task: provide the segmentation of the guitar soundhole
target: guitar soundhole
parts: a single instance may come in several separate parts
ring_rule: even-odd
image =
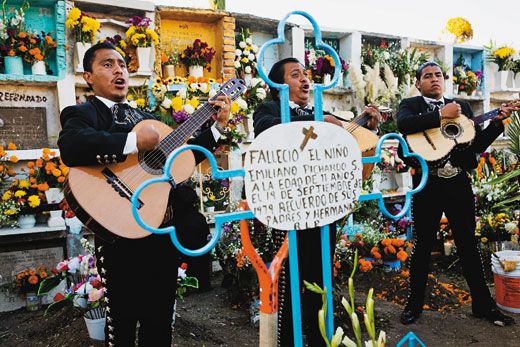
[[[165,153],[158,149],[154,149],[156,150],[145,152],[139,153],[138,157],[140,163],[144,170],[154,175],[159,175],[163,173],[163,169],[166,159]]]
[[[447,123],[442,129],[443,134],[447,137],[451,139],[455,139],[459,137],[462,133],[462,129],[459,124],[453,123]]]

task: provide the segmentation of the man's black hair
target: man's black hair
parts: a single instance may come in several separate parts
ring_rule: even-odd
[[[416,71],[416,79],[419,81],[422,75],[423,70],[427,67],[432,66],[438,66],[443,74],[444,76],[444,72],[442,71],[442,67],[437,63],[433,61],[428,61],[419,66],[419,67]]]
[[[270,80],[276,83],[280,84],[284,84],[284,77],[285,71],[284,66],[288,63],[295,63],[302,64],[299,60],[293,57],[289,57],[281,60],[275,63],[272,67],[270,71],[268,76]],[[279,100],[279,90],[275,88],[270,88],[271,95],[273,100]]]
[[[83,60],[83,70],[86,72],[92,72],[92,64],[94,60],[96,51],[103,49],[111,49],[117,51],[116,47],[111,42],[105,41],[101,42],[94,45],[86,51]]]

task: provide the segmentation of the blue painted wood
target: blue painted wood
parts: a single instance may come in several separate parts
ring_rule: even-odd
[[[426,346],[414,333],[410,331],[397,343],[396,347],[405,347],[403,346],[411,347],[415,347],[416,343],[423,347],[427,347]]]
[[[41,82],[55,82],[64,78],[66,73],[65,26],[66,14],[65,1],[61,0],[40,0],[30,2],[30,7],[25,12],[25,18],[26,26],[28,31],[40,33],[41,31],[50,32],[57,42],[57,48],[46,60],[54,74],[50,75],[32,75],[30,66],[26,62],[24,65],[24,75],[0,73],[0,81],[18,81]],[[22,1],[16,0],[11,0],[6,2],[6,13],[20,8]]]
[[[471,70],[475,72],[479,71],[483,73],[482,77],[481,88],[485,87],[485,80],[486,76],[484,75],[484,71],[485,57],[483,49],[464,47],[453,47],[453,63],[456,64],[462,54],[462,56],[464,63],[469,66]]]

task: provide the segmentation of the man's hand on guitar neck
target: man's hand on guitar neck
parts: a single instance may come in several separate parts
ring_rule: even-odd
[[[136,141],[137,147],[139,151],[150,151],[156,148],[159,142],[160,137],[159,133],[156,128],[152,125],[144,125],[137,131],[136,136]]]
[[[512,111],[519,111],[520,109],[520,101],[516,101],[510,104],[502,104],[500,108],[499,114],[493,119],[493,122],[500,122],[505,119],[511,116]]]
[[[440,119],[450,119],[457,118],[461,113],[461,106],[457,103],[454,101],[450,103],[449,103],[440,109],[439,113],[440,115]]]
[[[231,98],[227,96],[221,95],[222,96],[218,96],[215,100],[207,102],[210,104],[214,106],[219,107],[219,109],[215,118],[215,120],[219,125],[221,128],[225,128],[227,125],[230,115]]]
[[[371,130],[377,130],[377,129],[382,117],[380,112],[378,106],[374,104],[370,104],[367,106],[365,106],[365,108],[361,115],[362,116],[368,116],[368,121],[366,125],[367,128]]]

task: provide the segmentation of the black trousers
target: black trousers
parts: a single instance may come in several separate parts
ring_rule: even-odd
[[[306,289],[303,280],[312,283],[318,283],[323,289],[322,259],[320,229],[315,229],[297,231],[298,265],[299,272],[300,286],[303,292],[300,299],[301,304],[302,332],[306,337],[307,345],[312,347],[325,346],[325,343],[319,331],[318,318],[318,312],[322,306],[322,296]],[[284,264],[280,275],[279,286],[279,296],[278,300],[279,304],[278,315],[278,345],[284,347],[294,346],[293,337],[292,306],[291,301],[290,278],[289,263],[292,259],[288,259]],[[329,226],[331,266],[335,248],[336,224],[334,223]],[[276,231],[278,239],[284,237],[286,232]],[[330,302],[327,307],[333,307]]]
[[[140,239],[119,239],[112,243],[108,243],[96,237],[95,241],[97,262],[97,267],[106,288],[107,308],[107,320],[105,328],[105,340],[107,346],[135,346],[137,324],[139,321],[138,346],[159,346],[170,347],[172,339],[172,319],[177,287],[177,273],[180,262],[179,253],[175,248],[170,240],[169,235],[153,235]]]
[[[473,313],[484,313],[490,310],[495,304],[486,285],[480,252],[475,234],[475,204],[470,179],[464,172],[454,177],[448,179],[430,176],[424,189],[413,197],[412,211],[414,227],[414,236],[415,242],[414,249],[410,262],[410,293],[407,304],[407,309],[421,311],[424,303],[424,296],[430,264],[430,257],[439,227],[439,222],[443,212],[446,214],[453,232],[458,254],[461,261],[465,278],[469,286],[472,298]]]

